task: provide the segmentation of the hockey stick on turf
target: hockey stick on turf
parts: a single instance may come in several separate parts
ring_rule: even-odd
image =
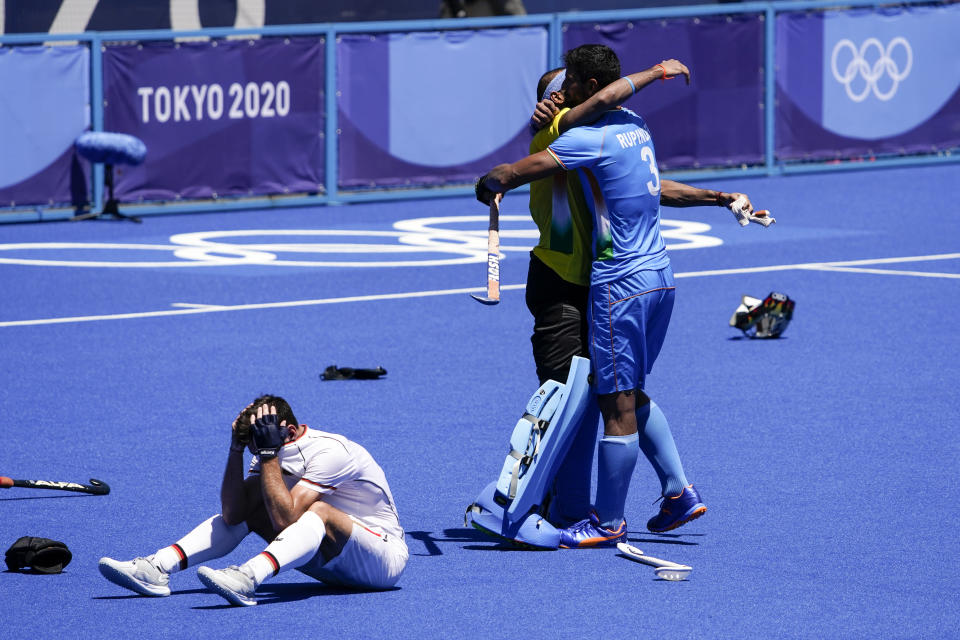
[[[90,480],[90,484],[82,484],[70,482],[39,480],[31,480],[13,479],[6,477],[0,476],[0,488],[8,488],[15,487],[60,490],[98,495],[107,495],[110,491],[110,487],[103,481],[92,478]]]
[[[471,293],[471,297],[485,305],[497,305],[500,300],[500,267],[499,244],[499,205],[502,195],[497,193],[491,200],[490,209],[490,218],[488,234],[487,279],[487,294],[485,298]]]
[[[631,545],[624,543],[618,543],[616,548],[628,558],[646,565],[655,567],[655,573],[660,578],[671,581],[678,581],[685,580],[692,570],[692,567],[675,563],[657,558],[644,555],[641,550]]]

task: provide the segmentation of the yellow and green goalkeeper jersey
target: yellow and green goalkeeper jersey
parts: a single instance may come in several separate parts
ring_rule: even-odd
[[[534,255],[566,281],[583,286],[589,286],[592,257],[591,239],[592,233],[592,222],[590,210],[585,201],[580,181],[574,172],[564,171],[531,183],[529,207],[531,215],[540,232],[540,241],[533,251]],[[544,150],[559,137],[559,120],[568,109],[563,109],[555,117],[550,125],[540,130],[532,140],[529,151],[532,155]]]

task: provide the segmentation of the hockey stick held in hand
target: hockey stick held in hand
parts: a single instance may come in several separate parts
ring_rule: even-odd
[[[485,305],[497,305],[500,300],[500,266],[499,243],[499,204],[503,194],[496,194],[491,201],[490,208],[490,218],[488,234],[487,277],[487,294],[485,298],[471,293],[471,297]]]

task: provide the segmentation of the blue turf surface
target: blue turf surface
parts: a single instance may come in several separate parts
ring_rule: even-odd
[[[500,468],[510,432],[535,384],[522,288],[532,224],[524,221],[525,195],[508,196],[503,213],[520,219],[504,223],[503,303],[483,308],[462,291],[484,283],[485,209],[467,199],[147,218],[142,225],[109,221],[0,226],[2,404],[5,420],[0,475],[79,481],[101,477],[114,489],[106,498],[13,488],[0,494],[0,546],[25,534],[64,540],[75,559],[61,576],[0,574],[4,638],[230,637],[279,630],[289,637],[408,638],[485,637],[555,638],[616,629],[618,636],[695,638],[956,637],[960,553],[952,498],[958,493],[958,295],[960,291],[960,168],[937,167],[715,182],[705,186],[746,191],[779,219],[771,229],[741,228],[721,209],[664,210],[666,220],[707,223],[722,245],[671,251],[679,288],[673,322],[648,390],[670,419],[686,469],[710,508],[705,517],[668,535],[649,535],[642,524],[656,511],[657,479],[645,461],[638,462],[627,507],[630,541],[648,553],[694,566],[689,582],[667,583],[611,550],[513,552],[462,526],[463,509]],[[239,408],[262,391],[286,395],[303,422],[343,433],[365,445],[384,466],[396,497],[413,556],[398,589],[386,593],[344,594],[289,571],[263,586],[264,605],[238,611],[203,589],[193,568],[173,577],[171,599],[149,599],[126,593],[100,577],[95,565],[102,554],[122,559],[152,553],[216,511],[230,423]],[[418,240],[463,244],[467,238],[356,234],[395,232],[394,222],[440,216],[472,216],[471,220],[433,225],[471,231],[469,264],[380,267],[293,265],[88,266],[92,262],[190,263],[170,250],[173,234],[234,230],[350,231],[353,235],[234,235],[221,241],[257,245],[280,260],[304,262],[461,259],[465,254],[416,250]],[[775,289],[797,300],[796,317],[780,341],[744,341],[726,324],[742,293],[762,297]],[[328,365],[387,368],[380,381],[321,382],[317,375]],[[262,547],[253,537],[215,567],[244,560]],[[73,261],[73,266],[10,264],[10,260]]]

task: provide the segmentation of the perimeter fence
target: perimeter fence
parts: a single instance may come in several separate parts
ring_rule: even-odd
[[[670,178],[688,180],[958,161],[960,144],[960,4],[907,2],[895,5],[849,0],[842,4],[819,1],[760,2],[492,18],[199,29],[191,31],[129,31],[0,35],[0,221],[67,218],[78,208],[101,209],[104,202],[104,168],[79,158],[72,143],[85,130],[124,132],[140,138],[149,150],[142,166],[115,166],[115,197],[135,215],[188,211],[240,209],[460,195],[472,192],[472,182],[493,165],[525,156],[537,80],[546,69],[562,65],[562,52],[583,43],[604,43],[619,53],[625,75],[673,57],[689,65],[694,80],[689,88],[681,81],[651,85],[625,104],[645,117],[653,131],[661,170]]]

